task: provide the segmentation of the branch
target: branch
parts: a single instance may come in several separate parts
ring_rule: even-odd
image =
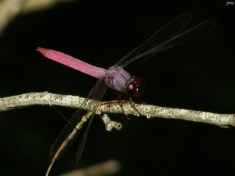
[[[119,162],[115,160],[110,160],[108,161],[91,166],[90,166],[86,168],[80,169],[73,171],[72,171],[68,173],[60,175],[62,176],[93,176],[110,175],[115,174],[119,172],[121,168]]]
[[[221,114],[191,110],[175,108],[162,107],[153,105],[141,104],[136,104],[132,102],[120,100],[118,101],[103,101],[101,102],[97,101],[76,96],[57,94],[50,93],[46,92],[33,92],[19,95],[2,98],[0,98],[0,111],[6,111],[14,108],[21,107],[36,105],[51,105],[67,107],[74,108],[81,108],[88,111],[92,111],[98,114],[106,114],[102,118],[107,130],[111,130],[112,128],[121,129],[121,124],[117,122],[111,121],[107,115],[108,113],[121,114],[139,116],[144,116],[148,119],[153,118],[163,118],[184,120],[205,123],[219,126],[223,127],[230,126],[235,126],[235,114]],[[98,107],[96,106],[98,102]]]
[[[66,3],[71,1],[73,0],[0,0],[0,35],[5,28],[16,16],[21,14],[23,13],[27,13],[38,10],[46,9],[61,3]]]

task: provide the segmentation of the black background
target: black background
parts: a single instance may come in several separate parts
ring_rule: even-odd
[[[35,51],[36,46],[40,46],[61,51],[70,54],[97,66],[109,67],[119,59],[143,41],[160,27],[183,12],[188,11],[194,13],[194,18],[191,24],[193,26],[208,19],[216,19],[219,25],[202,38],[197,38],[183,45],[159,54],[144,64],[134,65],[129,70],[134,74],[143,77],[147,85],[147,90],[141,100],[149,104],[222,113],[235,113],[235,44],[235,23],[234,6],[226,6],[226,1],[209,0],[171,1],[134,1],[116,0],[108,1],[102,0],[96,1],[84,0],[59,5],[53,8],[19,16],[8,26],[0,39],[0,71],[1,75],[0,92],[1,97],[9,96],[34,91],[43,91],[84,96],[88,93],[94,83],[95,79],[66,67],[48,60]],[[121,163],[122,169],[117,175],[229,175],[234,174],[235,150],[235,128],[226,129],[203,124],[173,120],[134,118],[129,120],[125,117],[117,116],[124,126],[120,132],[106,132],[100,119],[96,118],[91,128],[86,146],[79,167],[84,167],[110,159],[116,159]],[[6,112],[1,112],[0,125],[0,175],[43,175],[49,163],[49,149],[66,122],[53,108],[37,106],[13,110]],[[53,168],[52,175],[54,175],[68,171],[74,168],[76,150],[81,138],[78,138],[74,145],[63,154]],[[111,99],[118,94],[114,91],[109,91],[105,99]],[[74,110],[57,108],[70,117]]]

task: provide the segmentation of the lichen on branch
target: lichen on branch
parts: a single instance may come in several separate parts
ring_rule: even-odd
[[[142,104],[136,104],[136,103],[124,100],[106,101],[98,101],[84,98],[77,96],[59,94],[55,94],[47,92],[33,92],[19,95],[2,98],[0,98],[0,111],[6,111],[15,108],[30,106],[35,105],[60,106],[72,108],[81,108],[88,111],[92,111],[98,114],[119,114],[132,115],[133,118],[140,115],[146,117],[147,119],[154,118],[163,118],[172,119],[185,120],[195,122],[199,122],[223,127],[230,126],[235,126],[235,114],[221,114],[209,112],[198,111],[185,109],[162,107],[154,105]],[[100,104],[97,109],[97,103]],[[106,126],[107,129],[107,123]]]

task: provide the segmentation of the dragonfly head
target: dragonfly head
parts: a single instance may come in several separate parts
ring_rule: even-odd
[[[127,83],[126,89],[126,93],[131,96],[134,97],[138,97],[142,95],[144,91],[145,86],[142,79],[138,77],[134,76],[128,84]]]

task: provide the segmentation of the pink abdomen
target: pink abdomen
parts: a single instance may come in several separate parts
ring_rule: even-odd
[[[79,59],[73,57],[58,51],[54,50],[47,49],[40,47],[38,47],[37,50],[38,51],[43,55],[48,58],[52,60],[62,64],[79,71],[89,75],[96,78],[100,79],[105,73],[106,69],[94,66],[84,62]]]

